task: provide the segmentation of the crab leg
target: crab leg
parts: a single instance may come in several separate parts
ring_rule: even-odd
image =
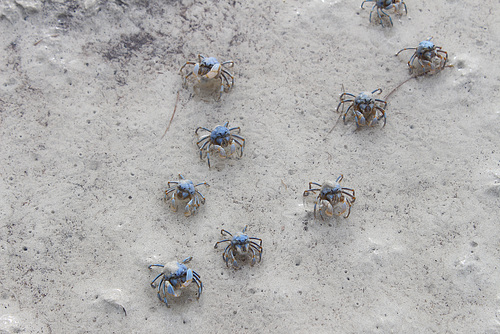
[[[197,299],[199,299],[203,290],[203,285],[199,275],[194,271],[193,270],[193,274],[194,278],[193,279],[194,281],[198,287],[198,294]]]
[[[362,2],[361,7],[362,9],[364,4],[364,3],[368,2],[372,2],[377,0],[366,0]]]
[[[256,256],[254,248],[250,247],[250,250],[252,254],[252,260],[251,265],[252,267],[255,263],[256,262],[255,257]]]
[[[149,265],[148,268],[148,269],[152,269],[151,268],[156,266],[161,267],[162,267],[163,269],[164,265],[158,264],[151,264],[153,265]]]
[[[374,107],[374,109],[380,111],[381,115],[373,120],[375,120],[375,122],[372,121],[372,124],[375,125],[379,120],[383,118],[384,119],[384,123],[383,128],[386,124],[386,118],[384,109],[383,109],[379,107]]]
[[[234,78],[232,74],[228,71],[224,69],[222,69],[222,73],[229,76],[231,79],[231,86],[234,86]]]
[[[210,155],[212,143],[209,142],[208,146],[207,147],[206,152],[207,162],[210,169]]]
[[[200,192],[196,190],[196,193],[202,198],[201,203],[202,204],[206,203],[205,202],[205,198]]]
[[[344,100],[346,101],[341,100],[338,105],[336,109],[336,112],[340,112],[339,111],[340,106],[347,102],[351,101],[353,100]]]
[[[155,287],[154,283],[159,277],[163,275],[163,273],[159,273],[161,274],[158,274],[150,284],[153,288]]]
[[[309,196],[309,193],[315,194],[316,191],[320,191],[322,189],[308,189],[310,190],[305,190],[303,193],[303,195],[304,197]]]
[[[220,64],[224,66],[228,65],[226,66],[230,67],[233,67],[234,65],[234,61],[228,60],[230,61],[225,61],[222,63]]]
[[[345,92],[340,95],[340,99],[343,100],[344,98],[344,96],[356,97],[355,95],[350,93]],[[347,101],[353,101],[351,100],[344,100]]]
[[[263,250],[262,246],[261,246],[256,243],[252,241],[251,241],[249,245],[251,247],[252,247],[259,252],[259,253],[263,251]]]
[[[167,197],[170,193],[176,189],[177,188],[173,187],[168,189],[165,191],[165,198],[167,198]]]
[[[234,139],[234,140],[240,147],[240,152],[239,156],[242,157],[243,153],[244,147],[245,142],[244,141],[242,145],[238,140]]]
[[[399,6],[402,5],[403,5],[405,9],[405,13],[407,16],[407,9],[406,5],[404,1],[401,1],[403,2],[397,4],[397,6],[396,10],[399,10]]]
[[[320,190],[320,189],[312,189],[311,186],[311,185],[315,185],[320,187],[321,188],[322,185],[318,183],[314,182],[309,182],[309,190]]]
[[[305,197],[309,196],[309,193],[315,194],[315,192],[321,190],[319,189],[308,189],[310,190],[305,190],[303,193],[303,197]]]
[[[386,107],[388,103],[386,101],[378,99],[373,99],[376,101],[382,103],[384,103],[384,107],[382,108],[386,108]]]
[[[259,246],[262,247],[262,239],[254,237],[249,237],[249,239],[258,240],[259,242]],[[249,242],[253,243],[258,244],[252,241]]]
[[[194,214],[195,213],[197,209],[200,205],[198,201],[198,198],[196,197],[195,196],[192,200],[194,201],[193,206],[193,208],[191,210],[191,214]]]
[[[392,26],[393,26],[393,22],[391,17],[390,16],[390,15],[383,11],[385,10],[381,9],[380,10],[383,14],[389,18],[391,25]],[[383,26],[384,26],[380,14],[379,15],[380,21],[382,25]],[[388,7],[389,10],[392,7]],[[377,11],[378,13],[378,8]]]
[[[231,236],[233,235],[228,231],[224,229],[221,230],[221,235],[225,236],[223,235],[227,234]]]
[[[206,141],[203,145],[204,146],[200,147],[200,159],[203,159],[203,152],[204,152],[203,150],[205,147],[209,142],[210,141]],[[208,153],[207,151],[207,155],[208,157]]]
[[[262,251],[262,246],[253,241],[250,241],[249,246],[252,247],[256,248],[257,250]]]
[[[240,146],[244,147],[245,145],[245,139],[242,137],[238,135],[234,134],[233,133],[232,137],[236,138],[242,141],[243,144],[240,143],[235,138],[236,143],[237,141],[239,145],[240,144]]]
[[[206,139],[210,139],[208,137],[210,136],[207,136],[207,138],[204,138],[197,142],[197,144],[201,151],[202,150],[203,150],[208,143],[209,145],[210,141]],[[205,140],[207,140],[201,147],[198,144],[201,142]]]
[[[411,57],[408,62],[408,66],[410,67],[412,66],[417,54],[416,55],[416,51]]]
[[[210,135],[206,135],[202,137],[201,137],[199,141],[196,143],[199,148],[200,148],[199,144],[204,141],[208,140],[210,137]],[[203,144],[206,145],[206,144],[208,141]]]
[[[355,192],[354,190],[349,188],[345,188],[343,187],[341,192],[346,195],[352,198],[354,202],[355,196]],[[349,193],[346,191],[352,191],[352,195]]]
[[[227,267],[229,266],[228,264],[229,258],[228,256],[230,249],[229,249],[231,245],[228,245],[225,249],[222,256],[223,256],[223,260],[225,261]]]
[[[244,138],[238,135],[234,134],[231,136],[239,139],[243,141],[243,145],[244,147],[245,139]]]
[[[353,107],[353,104],[351,104],[348,108],[343,115],[343,120],[344,124],[346,123],[345,119],[347,114],[348,114],[349,110]]]
[[[231,89],[232,84],[229,83],[229,81],[226,76],[226,71],[222,71],[221,74],[221,88],[223,91],[226,86],[228,90]],[[224,85],[223,79],[227,83]]]
[[[238,268],[238,265],[236,259],[232,250],[233,249],[229,249],[229,252],[231,256],[232,261],[233,261],[232,265],[234,266],[232,267]]]
[[[199,127],[195,130],[195,134],[199,134],[198,133],[199,130],[203,130],[207,131],[211,133],[212,131],[204,127]]]
[[[395,56],[398,56],[400,52],[401,53],[403,51],[410,50],[414,50],[418,49],[415,47],[411,47],[413,48],[404,48],[397,52]]]
[[[256,250],[259,255],[259,263],[261,260],[262,250],[255,247],[256,246],[250,245],[250,249],[252,253],[252,266],[254,265],[256,261],[255,258],[256,254],[255,252]]]
[[[193,61],[188,61],[180,68],[179,72],[183,72],[181,71],[183,70],[185,66],[190,65],[196,65],[197,63]]]
[[[229,239],[224,239],[226,240],[222,240],[217,242],[216,243],[214,246],[214,248],[218,248],[218,244],[221,243],[228,242],[232,241]]]

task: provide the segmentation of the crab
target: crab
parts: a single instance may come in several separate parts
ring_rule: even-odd
[[[370,23],[371,21],[372,14],[376,7],[379,19],[380,24],[385,28],[383,21],[382,15],[388,18],[390,22],[391,26],[393,26],[392,18],[383,10],[388,10],[394,8],[395,12],[398,12],[400,7],[404,6],[405,13],[407,14],[407,8],[405,2],[402,0],[364,0],[361,5],[361,9],[366,2],[375,2],[370,13]]]
[[[254,237],[250,237],[245,233],[249,225],[246,225],[242,232],[237,232],[234,236],[226,230],[222,229],[220,235],[225,236],[229,235],[232,238],[222,240],[217,242],[214,246],[214,248],[218,248],[218,244],[226,242],[230,242],[230,244],[225,247],[222,257],[228,267],[229,265],[229,261],[232,260],[232,265],[234,269],[240,269],[236,259],[236,255],[245,256],[251,253],[252,258],[251,262],[251,266],[255,265],[258,255],[258,261],[261,262],[262,252],[262,240]],[[257,240],[257,242],[252,240]]]
[[[309,189],[304,191],[303,195],[304,201],[309,195],[319,193],[314,202],[314,216],[316,219],[316,210],[319,205],[319,212],[321,219],[324,219],[322,212],[323,210],[329,216],[333,216],[335,204],[336,205],[340,203],[340,207],[336,213],[339,217],[340,216],[347,212],[344,218],[350,217],[351,206],[355,201],[355,193],[354,189],[342,187],[340,184],[343,178],[342,173],[336,180],[335,182],[325,182],[321,184],[313,182],[309,182]],[[313,188],[314,185],[320,188]]]
[[[190,216],[195,213],[197,209],[200,205],[205,203],[205,197],[195,188],[201,185],[210,186],[205,182],[199,183],[195,185],[191,180],[185,179],[183,175],[179,174],[180,181],[168,181],[168,188],[165,192],[165,199],[171,198],[170,206],[171,210],[175,212],[177,211],[179,202],[187,202],[184,210],[184,214],[186,217]]]
[[[346,122],[346,116],[351,109],[356,121],[357,129],[360,126],[376,126],[382,118],[384,123],[383,126],[386,126],[386,120],[385,109],[387,106],[387,102],[383,100],[374,98],[373,95],[378,92],[379,95],[383,90],[379,88],[371,92],[363,92],[356,96],[350,93],[342,93],[340,97],[340,101],[337,107],[337,113],[341,105],[348,102],[352,102],[346,111],[343,111],[343,117],[344,125]],[[346,99],[346,97],[351,97],[355,99]]]
[[[203,127],[199,127],[195,130],[195,134],[198,134],[199,129],[211,133],[201,137],[197,144],[200,151],[200,159],[203,159],[203,154],[205,151],[209,168],[210,166],[210,154],[216,152],[218,153],[220,157],[225,158],[233,154],[237,148],[236,143],[240,149],[240,158],[243,154],[243,150],[245,145],[245,139],[234,133],[230,133],[235,131],[239,134],[241,131],[240,127],[228,128],[229,122],[227,122],[222,126],[218,126],[213,130]]]
[[[414,54],[413,54],[408,62],[408,66],[411,74],[420,75],[428,73],[432,74],[436,73],[445,67],[448,57],[448,53],[437,46],[431,41],[432,37],[420,42],[418,46],[413,48],[405,48],[400,50],[396,55],[397,57],[402,51],[409,50],[415,50]],[[419,68],[414,65],[416,59],[420,67]],[[423,71],[420,73],[418,72]]]
[[[193,280],[198,288],[197,300],[200,298],[203,288],[203,284],[200,278],[200,275],[193,270],[187,267],[185,264],[191,261],[193,257],[188,257],[181,262],[175,261],[170,262],[164,265],[158,264],[153,264],[148,266],[148,270],[154,267],[159,267],[163,268],[162,272],[156,276],[152,282],[150,283],[152,287],[157,289],[157,295],[160,300],[165,303],[168,308],[170,306],[167,301],[167,294],[176,297],[180,297],[182,289],[190,285]],[[155,282],[161,277],[159,284],[155,287]]]
[[[222,92],[229,92],[234,85],[234,76],[224,67],[234,67],[234,61],[225,61],[221,63],[214,57],[209,57],[199,54],[198,57],[198,61],[188,61],[180,68],[180,72],[184,77],[184,84],[186,84],[187,78],[194,75],[198,82],[214,79],[219,79],[221,83],[218,100],[222,97]],[[185,76],[182,71],[186,65],[194,65],[194,69]]]

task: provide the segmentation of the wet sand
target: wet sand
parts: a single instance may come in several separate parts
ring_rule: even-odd
[[[500,8],[497,1],[407,1],[408,15],[391,14],[394,26],[388,29],[369,21],[371,3],[336,1],[75,1],[5,0],[0,5],[0,189],[0,247],[1,255],[0,332],[4,333],[226,333],[230,332],[411,333],[500,333],[498,208],[500,203],[499,111],[497,100],[499,90]],[[401,48],[414,47],[428,37],[449,54],[448,67],[439,73],[410,80],[388,98],[386,127],[357,128],[351,116],[344,125],[336,110],[342,89],[353,94],[382,88],[382,98],[410,76],[407,65],[411,50],[395,56]],[[201,53],[234,62],[235,87],[218,101],[194,93],[192,82],[184,89],[178,68]],[[303,207],[302,194],[310,182],[333,181],[343,173],[342,185],[357,191],[349,218],[314,219],[311,206]],[[177,299],[169,297],[170,309],[160,302],[149,284],[160,271],[147,265],[183,259],[193,255],[189,266],[200,274],[205,288],[198,302],[194,283]],[[244,155],[223,160],[214,156],[211,169],[199,156],[194,131],[198,126],[213,128],[226,122],[239,127],[246,142]],[[225,267],[221,249],[212,246],[221,239],[220,230],[241,231],[246,224],[249,235],[263,239],[263,261],[252,267],[245,260],[240,271]],[[209,189],[200,188],[207,201],[191,218],[171,211],[163,196],[168,182],[177,180],[179,172],[195,182],[208,182]],[[164,134],[180,94],[170,129]]]

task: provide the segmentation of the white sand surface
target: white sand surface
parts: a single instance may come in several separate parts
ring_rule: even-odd
[[[361,10],[361,1],[294,0],[196,1],[0,0],[0,333],[500,333],[500,237],[498,220],[500,201],[500,118],[499,103],[500,5],[499,1],[407,0],[408,15],[391,15],[395,24],[391,29],[369,22],[370,4]],[[449,54],[450,67],[435,75],[410,80],[388,98],[387,126],[359,129],[350,117],[345,126],[335,111],[343,87],[352,94],[382,88],[384,96],[409,77],[407,65],[411,50],[394,57],[399,49],[414,46],[430,37]],[[183,89],[179,67],[200,53],[234,62],[235,87],[218,102],[193,94],[192,84]],[[342,185],[356,189],[356,198],[349,218],[335,217],[321,221],[302,205],[302,194],[310,182],[333,180],[343,173]],[[215,159],[211,169],[199,158],[194,131],[198,126],[212,128],[227,121],[241,127],[246,143],[243,158]],[[201,275],[205,290],[197,302],[195,285],[187,288],[179,299],[169,297],[170,309],[159,301],[150,283],[159,271],[147,265],[185,259],[194,256],[189,265]],[[223,228],[235,233],[248,224],[248,235],[263,238],[263,261],[251,268],[247,260],[240,271],[225,267],[221,250],[212,248]],[[201,190],[207,201],[192,218],[171,211],[163,198],[168,181],[176,180],[179,172],[196,182],[208,182],[212,187]],[[163,137],[179,91],[179,102],[171,127]]]

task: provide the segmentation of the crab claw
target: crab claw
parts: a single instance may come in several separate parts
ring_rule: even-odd
[[[173,296],[178,297],[178,295],[175,291],[173,287],[170,283],[167,283],[167,293]]]
[[[196,64],[195,65],[193,71],[193,72],[198,79],[199,72],[199,69],[200,67],[198,63]]]
[[[184,214],[187,217],[191,215],[192,214],[191,209],[192,205],[193,206],[194,199],[195,198],[191,199],[185,207]]]
[[[186,273],[186,280],[183,284],[182,282],[182,287],[187,287],[192,281],[193,277],[193,273],[191,269],[188,269]]]
[[[214,64],[211,69],[206,75],[207,78],[210,79],[214,78],[219,74],[221,65],[219,64]]]
[[[325,214],[330,217],[333,216],[334,212],[334,208],[329,204],[325,204]]]
[[[232,155],[236,150],[236,146],[233,142],[230,147],[230,154]]]
[[[225,158],[227,157],[225,150],[221,146],[217,145],[214,145],[214,150],[216,150],[219,154],[220,157]]]
[[[336,214],[339,216],[343,215],[349,208],[348,203],[344,201],[344,202],[341,203],[338,209]]]
[[[177,207],[174,195],[172,195],[172,198],[170,207],[173,212],[176,212],[177,211]]]
[[[361,126],[365,126],[366,125],[366,121],[365,118],[362,113],[358,112],[356,112],[355,115],[357,125]]]

